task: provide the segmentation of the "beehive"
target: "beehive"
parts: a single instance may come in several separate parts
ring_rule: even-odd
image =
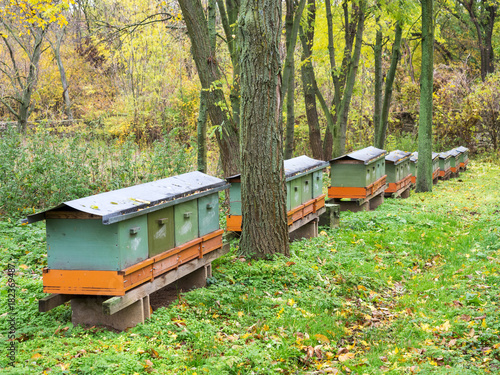
[[[385,169],[387,177],[386,181],[388,185],[385,191],[387,193],[395,193],[407,187],[411,184],[411,180],[410,161],[411,153],[398,150],[394,150],[385,156]]]
[[[371,146],[334,159],[330,161],[331,171],[331,185],[328,191],[329,198],[349,198],[353,199],[360,198],[365,198],[373,194],[386,184],[385,159],[386,151]]]
[[[48,293],[103,295],[122,295],[128,290],[195,258],[221,247],[223,230],[219,229],[218,192],[228,187],[226,181],[197,172],[191,172],[185,174],[66,202],[54,208],[28,217],[28,223],[46,219],[48,267],[43,272],[44,291]]]
[[[304,155],[284,161],[284,168],[286,180],[288,225],[299,220],[310,213],[314,213],[325,205],[325,196],[322,192],[323,186],[323,169],[327,167],[330,163],[313,159]],[[241,190],[241,183],[240,174],[227,178],[227,181],[231,183],[229,198],[230,202],[229,214],[227,217],[227,231],[240,232],[242,223]]]
[[[411,183],[414,185],[416,184],[416,180],[418,172],[418,152],[414,152],[411,154],[410,161]]]
[[[460,152],[459,161],[459,168],[462,170],[466,170],[469,160],[469,155],[468,157],[469,149],[463,146],[461,146],[455,149],[459,152]]]
[[[411,180],[413,184],[416,184],[416,178],[418,174],[418,152],[414,152],[411,157],[410,160],[410,169],[412,173],[412,175]],[[439,176],[440,169],[439,164],[439,153],[432,152],[432,172],[433,170],[432,177],[433,181],[437,179]]]
[[[452,175],[458,175],[460,166],[460,154],[461,154],[458,150],[454,149],[451,150],[447,152],[450,156],[450,167]]]
[[[450,163],[451,155],[447,152],[443,152],[439,153],[439,165],[440,169],[439,174],[439,178],[444,179],[449,179],[449,178],[451,174],[451,167]]]

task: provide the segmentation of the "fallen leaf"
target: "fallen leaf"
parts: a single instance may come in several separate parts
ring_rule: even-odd
[[[353,353],[347,353],[339,355],[338,359],[340,362],[344,362],[354,358],[355,356],[355,354]]]
[[[316,334],[315,337],[319,342],[326,343],[330,343],[330,340],[324,335],[320,334]]]

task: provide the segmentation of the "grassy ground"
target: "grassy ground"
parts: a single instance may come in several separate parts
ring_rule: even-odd
[[[37,313],[37,299],[42,297],[41,269],[46,264],[44,224],[22,226],[6,221],[0,222],[0,257],[2,261],[0,308],[0,366],[6,374],[132,374],[136,373],[179,374],[415,374],[483,374],[500,372],[500,285],[500,167],[476,162],[457,179],[439,183],[432,193],[416,194],[405,200],[388,200],[374,212],[352,214],[342,213],[340,229],[323,229],[318,238],[293,243],[291,258],[276,257],[273,261],[252,261],[236,257],[236,249],[216,262],[210,286],[184,294],[170,307],[156,310],[148,322],[126,332],[116,333],[97,328],[85,329],[72,326],[69,305],[61,306],[47,313]],[[15,265],[16,300],[9,306],[7,273],[9,261]],[[8,366],[8,331],[15,316],[15,367]]]

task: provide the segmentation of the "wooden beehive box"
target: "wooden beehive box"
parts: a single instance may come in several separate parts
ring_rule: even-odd
[[[451,167],[450,163],[451,155],[447,152],[440,152],[439,155],[439,168],[440,166],[439,177],[442,179],[447,179],[450,177],[451,173]]]
[[[460,164],[460,154],[461,154],[458,150],[454,149],[451,150],[447,152],[450,156],[450,166],[452,174],[456,174],[459,172]]]
[[[219,227],[218,202],[218,192],[228,187],[226,181],[198,172],[191,172],[185,174],[66,202],[52,209],[28,216],[28,223],[46,219],[48,265],[43,274],[44,291],[48,293],[101,295],[122,295],[128,290],[195,258],[199,257],[222,246],[222,231]]]
[[[386,151],[371,146],[334,159],[330,161],[331,171],[331,186],[329,187],[328,194],[330,198],[365,198],[373,193],[386,184],[385,159]]]
[[[412,184],[416,184],[416,180],[418,172],[418,152],[413,152],[411,155],[410,160],[410,164],[411,180]]]
[[[411,184],[411,178],[410,163],[411,153],[398,150],[394,150],[385,156],[385,169],[387,177],[386,181],[388,185],[385,191],[387,193],[394,193],[406,187]]]
[[[323,186],[323,169],[329,166],[328,162],[313,159],[304,155],[284,161],[284,168],[286,180],[287,201],[288,223],[290,225],[294,222],[311,213],[315,212],[325,204],[325,196],[322,192]],[[229,214],[227,217],[227,231],[240,232],[242,223],[241,190],[241,183],[240,174],[227,178],[227,181],[231,183],[229,198],[230,203]]]
[[[463,146],[461,146],[455,149],[455,150],[459,152],[460,153],[459,158],[459,168],[462,170],[466,170],[469,160],[469,155],[468,157],[469,149]]]

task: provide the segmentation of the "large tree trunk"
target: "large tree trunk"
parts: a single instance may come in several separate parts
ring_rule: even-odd
[[[215,132],[220,151],[223,170],[225,176],[233,175],[239,172],[239,156],[240,152],[239,145],[239,133],[238,124],[234,123],[233,119],[221,108],[220,103],[224,103],[226,99],[220,85],[216,83],[221,79],[221,74],[215,51],[211,46],[210,36],[207,21],[205,17],[203,8],[200,0],[179,0],[179,2],[191,42],[192,46],[192,53],[197,69],[202,88],[208,91],[208,112],[213,125],[218,127],[218,131]]]
[[[275,253],[289,254],[288,233],[286,210],[286,202],[285,179],[283,163],[282,132],[280,128],[280,118],[282,99],[280,69],[279,44],[281,29],[281,0],[244,0],[241,5],[239,21],[241,42],[241,93],[242,97],[241,116],[241,129],[242,171],[241,175],[242,199],[242,235],[240,243],[240,251],[243,255],[258,258],[266,258]]]
[[[421,6],[422,12],[422,61],[420,81],[420,105],[418,137],[418,150],[419,154],[418,165],[418,171],[416,183],[416,191],[421,192],[432,191],[432,130],[433,86],[433,51],[434,39],[433,16],[433,0],[422,0]]]

